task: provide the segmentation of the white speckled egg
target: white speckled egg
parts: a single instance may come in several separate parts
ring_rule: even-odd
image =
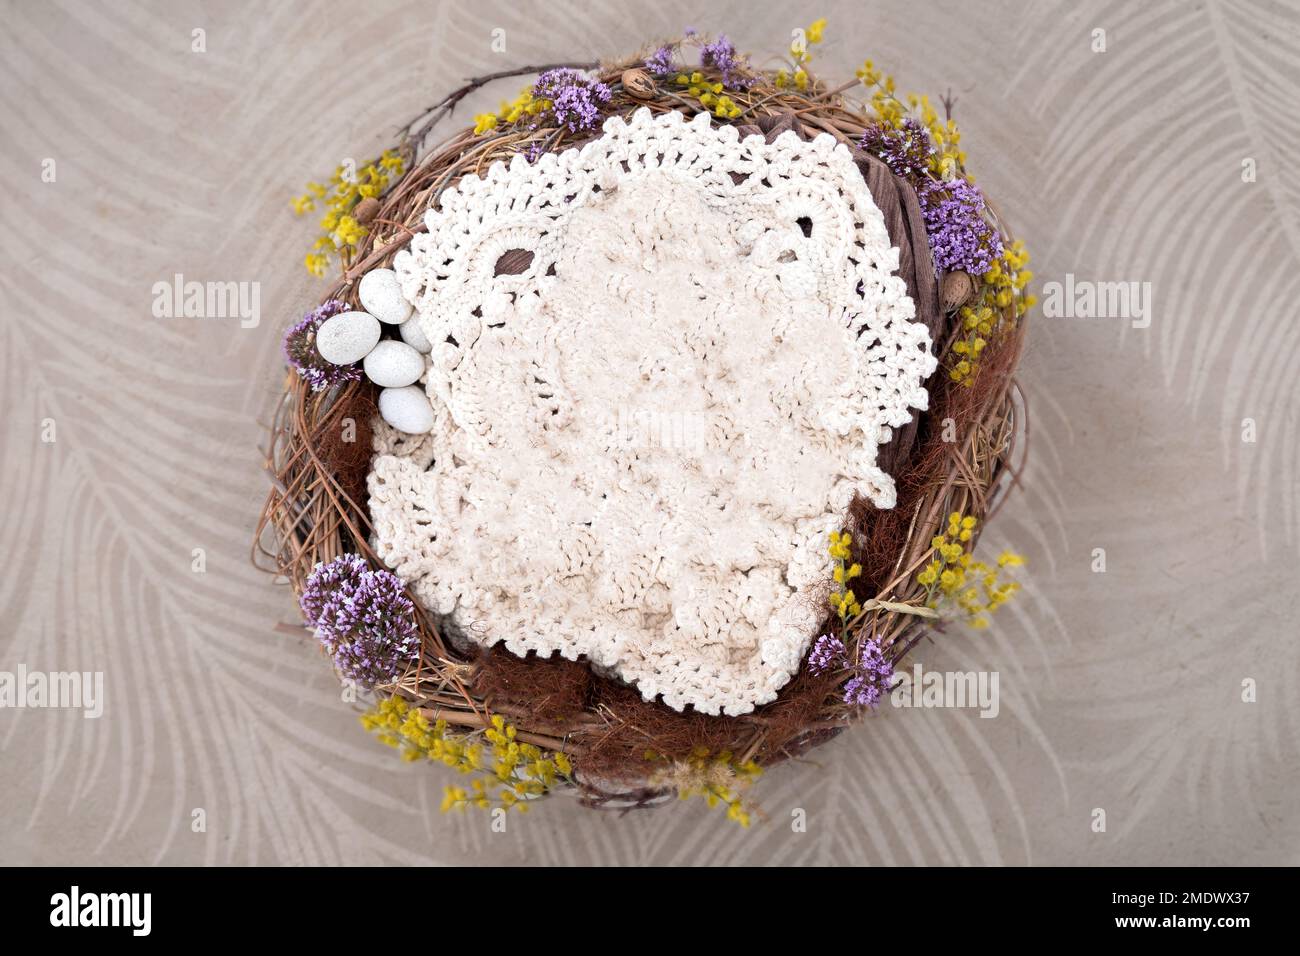
[[[410,345],[423,355],[431,352],[432,346],[420,325],[418,316],[413,316],[399,326],[399,333],[403,341]]]
[[[398,388],[410,385],[417,381],[424,370],[425,361],[422,355],[410,345],[394,339],[387,339],[379,342],[365,357],[363,367],[366,375],[372,382],[383,387]]]
[[[368,311],[381,321],[390,324],[400,324],[408,319],[412,311],[411,303],[403,296],[396,273],[390,269],[375,269],[366,273],[359,282],[358,292],[361,303]]]
[[[336,365],[351,365],[363,359],[379,341],[381,328],[377,319],[369,313],[361,311],[347,311],[334,316],[326,320],[316,332],[316,346],[322,357]]]
[[[430,402],[423,389],[417,386],[411,385],[400,388],[385,388],[380,393],[378,404],[382,418],[395,429],[409,434],[425,434],[432,428],[434,423],[434,414]]]

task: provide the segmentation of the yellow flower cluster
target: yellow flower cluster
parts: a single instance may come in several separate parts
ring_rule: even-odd
[[[936,153],[930,160],[931,171],[941,180],[951,180],[963,174],[967,156],[960,146],[961,134],[952,119],[941,120],[937,112],[931,104],[928,96],[911,94],[907,98],[910,108],[919,114],[921,121],[927,130]]]
[[[927,605],[937,609],[941,603],[948,602],[958,610],[972,628],[988,627],[988,615],[995,611],[1020,589],[1019,582],[1000,580],[1000,573],[1005,569],[1024,565],[1022,556],[1007,551],[1001,553],[995,566],[973,559],[969,549],[978,523],[975,517],[955,512],[949,514],[946,533],[935,536],[931,542],[935,556],[918,575],[917,582],[927,587]]]
[[[873,61],[868,59],[855,73],[864,86],[872,90],[872,107],[879,123],[889,126],[899,126],[907,115],[904,105],[896,96],[896,82],[892,76],[885,74],[874,65]]]
[[[810,75],[803,66],[797,66],[792,72],[783,68],[778,70],[775,76],[775,85],[779,88],[792,88],[802,92],[807,90],[811,82]]]
[[[751,825],[756,811],[741,795],[762,773],[762,769],[752,760],[738,762],[730,751],[724,751],[712,756],[706,748],[697,747],[686,760],[672,760],[668,769],[651,776],[652,786],[665,786],[675,789],[680,799],[685,800],[694,797],[703,797],[709,807],[725,807],[727,818],[745,828]],[[648,750],[644,756],[650,761],[668,759]]]
[[[409,761],[424,759],[440,762],[465,774],[479,772],[483,775],[471,782],[470,788],[451,786],[446,788],[442,807],[444,811],[471,806],[485,808],[495,805],[526,811],[526,800],[545,795],[560,779],[572,776],[572,764],[564,753],[548,753],[533,745],[517,741],[517,730],[499,715],[494,715],[489,726],[480,733],[451,734],[444,720],[430,721],[422,712],[398,696],[379,701],[373,710],[362,715],[361,722],[366,729],[376,733],[380,741],[402,751],[402,759]]]
[[[551,101],[543,98],[538,98],[533,95],[531,88],[526,88],[511,101],[502,101],[496,113],[484,113],[475,115],[474,135],[481,135],[502,125],[512,125],[522,120],[537,116],[551,106]]]
[[[1006,249],[1002,257],[995,261],[983,277],[986,301],[1000,309],[1014,306],[1014,316],[1018,319],[1036,303],[1036,297],[1023,292],[1034,274],[1026,268],[1030,258],[1022,242],[1017,240]]]
[[[1012,322],[1023,316],[1036,302],[1035,297],[1023,291],[1034,275],[1027,267],[1029,256],[1022,242],[1017,240],[1008,247],[983,276],[980,297],[972,304],[961,308],[958,315],[962,325],[963,335],[951,346],[957,360],[949,367],[949,376],[954,382],[970,387],[979,369],[981,355],[991,338]],[[1006,312],[1009,307],[1012,313],[1009,319]]]
[[[812,81],[807,66],[813,57],[811,47],[822,42],[827,22],[825,18],[819,18],[803,30],[802,40],[797,38],[791,42],[790,52],[793,63],[790,70],[783,68],[777,71],[774,84],[779,88],[792,88],[802,91],[807,90]]]
[[[516,728],[506,722],[501,715],[492,715],[490,727],[485,730],[485,737],[493,745],[493,772],[502,783],[513,782],[518,796],[540,796],[552,788],[561,777],[568,777],[572,771],[571,763],[565,754],[557,752],[548,755],[535,745],[517,742]]]
[[[724,94],[724,85],[720,82],[709,82],[703,74],[697,71],[690,74],[680,73],[675,79],[676,85],[686,87],[684,92],[691,97],[697,99],[703,107],[712,111],[715,116],[726,119],[733,119],[739,116],[743,110],[730,97]]]
[[[862,609],[849,584],[854,579],[860,576],[862,570],[859,564],[851,562],[852,535],[848,532],[830,532],[829,537],[829,554],[834,562],[833,577],[836,587],[830,598],[831,605],[836,611],[841,621],[845,626],[860,614]]]
[[[1000,324],[1001,315],[985,305],[961,307],[958,317],[962,323],[964,335],[951,346],[958,359],[949,368],[949,376],[955,382],[967,387],[971,386],[979,368],[981,355],[988,343],[988,338]]]
[[[339,165],[327,184],[314,182],[308,183],[304,194],[293,199],[291,204],[295,214],[300,215],[316,210],[319,202],[326,212],[319,224],[322,232],[304,259],[305,267],[312,274],[321,278],[327,273],[331,255],[335,253],[346,256],[368,232],[350,213],[357,203],[366,198],[378,198],[392,182],[405,173],[405,161],[396,149],[388,149],[377,158],[354,172],[350,166]]]
[[[378,741],[402,751],[402,758],[408,762],[424,759],[438,761],[463,773],[469,773],[481,768],[482,747],[465,736],[449,734],[447,722],[440,720],[432,722],[417,708],[412,707],[401,697],[391,697],[378,702],[375,708],[361,716],[361,724],[369,731],[376,732]]]

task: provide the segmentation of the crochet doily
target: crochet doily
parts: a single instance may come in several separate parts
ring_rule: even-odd
[[[500,641],[514,654],[581,656],[674,708],[740,714],[771,700],[796,671],[822,614],[829,577],[826,536],[840,527],[855,491],[884,509],[895,504],[893,480],[876,465],[877,446],[928,402],[923,382],[935,368],[926,329],[917,321],[880,213],[845,147],[826,134],[807,142],[788,132],[771,142],[672,111],[656,117],[641,109],[629,120],[609,119],[602,138],[532,163],[518,156],[448,190],[393,266],[433,348],[423,382],[435,411],[434,429],[417,438],[380,426],[369,484],[376,550],[452,631],[487,647]]]

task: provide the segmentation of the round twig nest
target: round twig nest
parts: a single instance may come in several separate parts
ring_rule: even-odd
[[[728,108],[715,122],[738,125],[744,134],[792,131],[807,139],[826,133],[855,152],[874,194],[896,192],[891,235],[902,249],[901,266],[941,364],[928,381],[929,405],[879,449],[878,463],[893,479],[898,495],[895,507],[884,510],[859,497],[843,518],[858,572],[845,584],[856,608],[847,624],[827,604],[825,630],[846,636],[845,659],[855,661],[867,639],[896,666],[935,625],[935,584],[925,576],[952,516],[963,516],[967,554],[999,496],[1013,480],[1017,440],[1025,425],[1013,378],[1024,334],[1022,285],[983,299],[979,276],[936,269],[927,249],[913,182],[858,146],[880,120],[811,77],[797,90],[773,73],[750,73],[741,88],[728,87]],[[644,700],[633,686],[594,672],[584,661],[516,656],[498,647],[488,651],[450,639],[418,601],[412,601],[419,640],[419,660],[381,691],[401,699],[403,713],[417,712],[471,738],[510,730],[512,740],[560,757],[561,773],[546,786],[575,788],[589,806],[649,806],[683,786],[677,778],[714,759],[732,768],[771,766],[834,737],[865,711],[844,693],[854,669],[802,667],[772,701],[740,716],[715,716]],[[378,388],[361,377],[317,391],[291,370],[272,430],[267,464],[274,482],[259,531],[259,548],[300,595],[316,565],[355,553],[376,569],[384,566],[375,554],[365,481]],[[567,149],[600,135],[599,128],[578,133],[554,122],[460,131],[435,148],[422,152],[430,127],[465,94],[460,90],[433,108],[425,125],[412,124],[399,150],[414,165],[381,196],[362,200],[354,215],[368,229],[321,300],[359,309],[358,280],[371,269],[385,267],[425,228],[425,214],[462,176],[484,174],[493,163]],[[691,69],[684,82],[672,74],[655,74],[640,59],[600,66],[594,76],[611,91],[601,115],[712,111],[697,90],[728,79],[717,69]],[[989,223],[1008,246],[1008,231],[989,208]],[[345,422],[355,430],[348,440],[339,439]]]

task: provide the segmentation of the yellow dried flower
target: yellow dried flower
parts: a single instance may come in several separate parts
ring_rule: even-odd
[[[445,789],[443,810],[492,807],[495,798],[498,805],[508,809],[526,810],[523,800],[544,795],[558,783],[571,778],[573,767],[568,757],[560,753],[547,753],[536,745],[518,742],[516,728],[498,714],[492,715],[487,726],[480,731],[461,735],[449,733],[447,721],[440,719],[432,722],[419,708],[411,707],[403,698],[395,696],[378,701],[373,709],[361,715],[360,722],[369,731],[378,731],[377,740],[401,750],[402,759],[409,762],[425,759],[443,764],[463,774],[478,774],[468,789],[450,786]],[[492,764],[485,767],[482,739],[491,743]]]
[[[331,255],[337,255],[346,262],[368,230],[351,214],[355,206],[364,199],[379,197],[405,170],[405,160],[396,149],[388,149],[374,160],[355,170],[343,164],[337,167],[328,184],[308,183],[304,194],[290,201],[296,215],[302,215],[317,209],[317,203],[323,204],[324,215],[319,222],[321,233],[313,244],[311,253],[304,257],[304,264],[310,274],[323,277],[328,271]]]
[[[917,582],[927,589],[926,604],[935,609],[946,603],[958,611],[962,619],[974,629],[988,626],[988,616],[1019,590],[1018,582],[999,580],[999,569],[1024,565],[1023,558],[1005,550],[999,557],[995,566],[974,559],[967,550],[979,522],[974,516],[953,512],[948,515],[945,534],[936,535],[930,542],[935,556],[917,575]]]

